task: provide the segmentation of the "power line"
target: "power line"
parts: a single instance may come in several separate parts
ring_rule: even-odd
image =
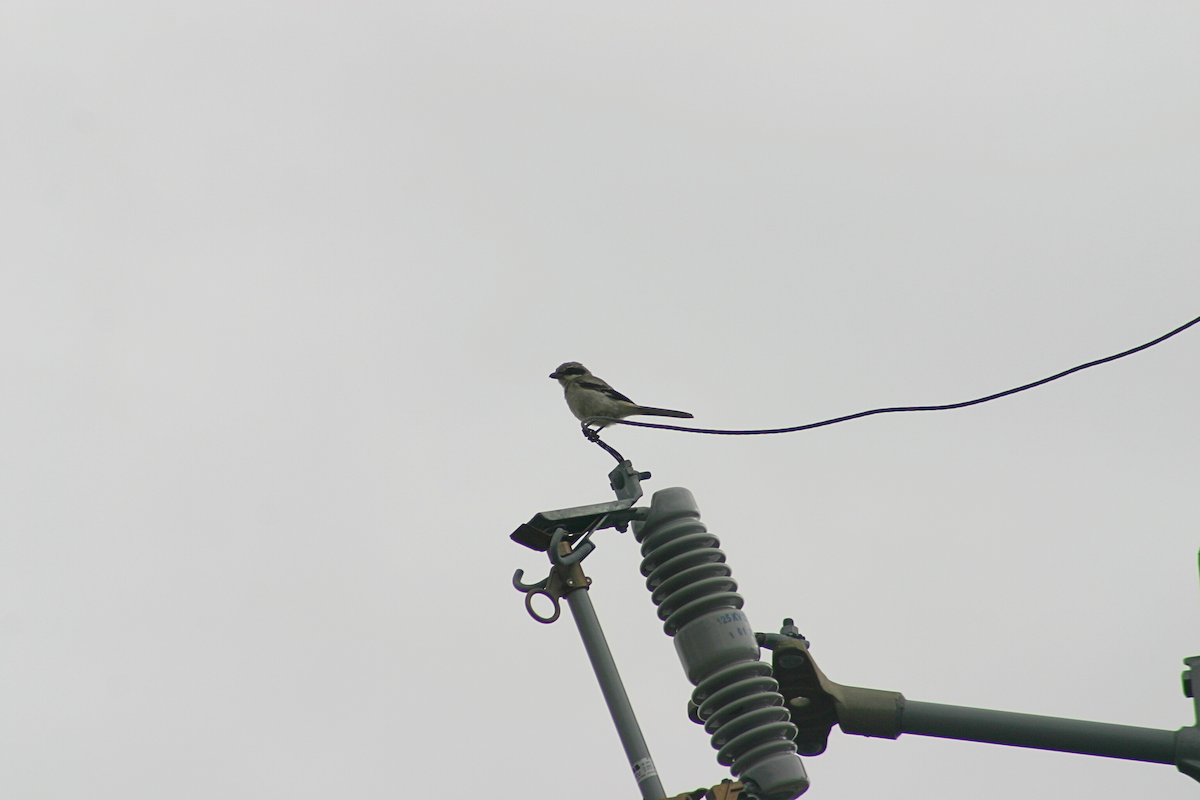
[[[749,430],[730,430],[697,428],[667,424],[632,421],[624,419],[594,418],[608,422],[639,427],[664,429],[695,433],[721,435],[757,435],[789,433],[813,429],[878,414],[923,411],[940,411],[961,408],[987,402],[1034,388],[1086,369],[1123,358],[1154,346],[1178,334],[1200,322],[1200,316],[1153,340],[1125,351],[1071,368],[1046,378],[980,398],[952,404],[940,405],[878,408],[808,424],[782,428]]]

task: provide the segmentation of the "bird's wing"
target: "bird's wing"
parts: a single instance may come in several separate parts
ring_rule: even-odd
[[[596,378],[585,377],[580,379],[576,384],[585,389],[598,392],[614,400],[621,401],[635,405],[630,399],[615,390],[604,381]]]

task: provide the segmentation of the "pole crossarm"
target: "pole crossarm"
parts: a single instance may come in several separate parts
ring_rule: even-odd
[[[907,700],[900,692],[845,686],[830,680],[814,662],[807,643],[787,619],[782,634],[757,634],[761,645],[773,650],[773,671],[798,731],[796,741],[801,755],[817,755],[825,750],[833,724],[847,734],[896,739],[903,733],[1173,765],[1188,776],[1200,781],[1200,727],[1185,727],[1175,731]],[[1186,689],[1191,690],[1191,670],[1184,675]],[[1185,660],[1189,667],[1200,666],[1200,658]]]
[[[903,700],[900,709],[900,733],[946,738],[1164,764],[1176,764],[1177,731],[1154,729],[1123,725],[907,700]]]

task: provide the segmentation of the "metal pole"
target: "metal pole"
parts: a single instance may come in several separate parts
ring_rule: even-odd
[[[1176,764],[1176,732],[1122,725],[904,700],[899,725],[901,733],[974,741],[1167,764]]]
[[[595,612],[586,586],[569,592],[565,596],[574,618],[616,728],[644,800],[660,800],[666,796],[663,788]]]

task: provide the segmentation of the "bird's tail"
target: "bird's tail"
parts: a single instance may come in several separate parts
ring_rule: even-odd
[[[685,418],[689,419],[694,418],[693,414],[679,411],[658,408],[639,406],[635,414],[661,416],[679,418]]]

